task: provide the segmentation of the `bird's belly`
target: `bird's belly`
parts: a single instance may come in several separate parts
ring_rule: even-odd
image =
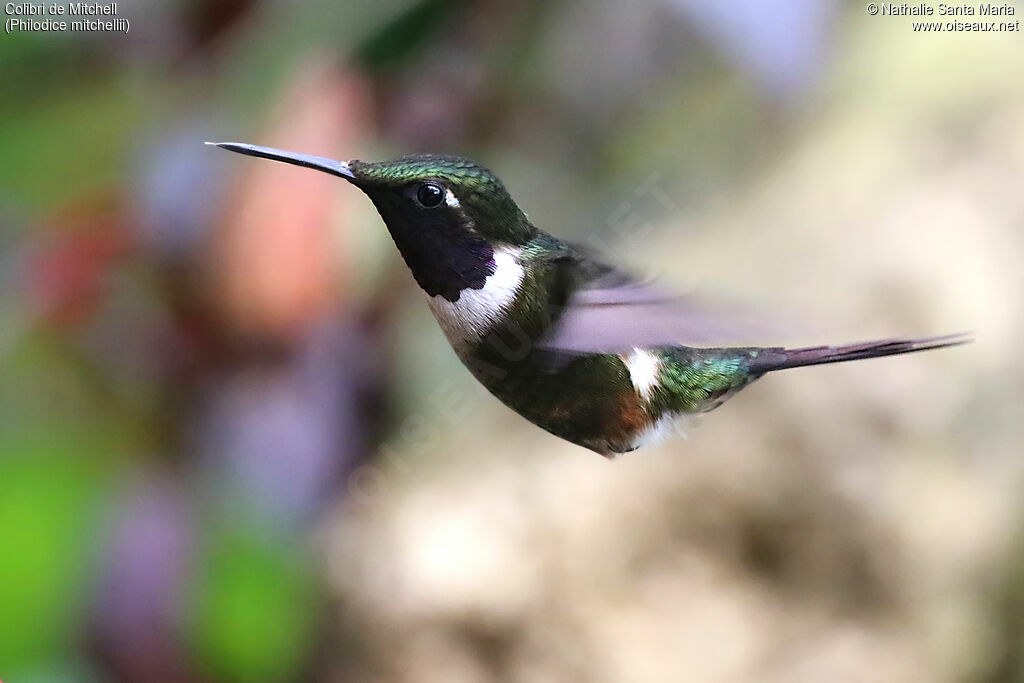
[[[513,363],[497,363],[494,358],[482,357],[478,354],[459,354],[464,363],[481,383],[505,404],[530,421],[557,436],[607,456],[633,450],[638,447],[657,422],[634,387],[628,370],[621,357],[611,354],[590,354],[579,356],[553,370],[550,358],[545,358],[543,352],[536,351]]]
[[[712,410],[756,378],[745,370],[746,350],[710,350],[679,347],[638,348],[627,354],[592,353],[578,354],[552,353],[529,343],[517,348],[509,338],[493,338],[458,356],[478,380],[509,407],[551,433],[605,455],[630,451],[678,430],[683,418]]]

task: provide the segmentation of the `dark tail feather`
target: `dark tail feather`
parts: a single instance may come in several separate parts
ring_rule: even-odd
[[[915,339],[892,339],[838,346],[825,346],[794,349],[767,349],[759,353],[751,362],[750,369],[752,373],[761,374],[772,371],[803,366],[850,361],[928,350],[960,345],[973,341],[967,332],[949,335]]]

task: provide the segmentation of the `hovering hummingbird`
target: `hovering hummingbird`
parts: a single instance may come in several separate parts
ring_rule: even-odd
[[[678,417],[710,411],[768,372],[803,366],[857,360],[953,346],[970,341],[966,335],[892,339],[845,345],[789,349],[780,347],[703,347],[687,345],[707,338],[715,320],[535,227],[492,172],[469,160],[455,156],[415,155],[384,162],[340,161],[236,142],[209,143],[234,152],[306,167],[341,177],[362,190],[373,202],[449,342],[464,365],[495,396],[526,419],[557,436],[608,457],[633,450],[668,430]]]

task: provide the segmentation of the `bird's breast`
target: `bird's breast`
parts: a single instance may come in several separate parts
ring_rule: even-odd
[[[462,290],[456,301],[450,301],[442,296],[431,296],[428,301],[430,308],[449,341],[458,353],[465,352],[476,344],[506,318],[515,301],[524,280],[525,270],[520,261],[520,250],[514,247],[501,246],[495,249],[493,258],[495,263],[494,271],[479,289],[467,288]]]

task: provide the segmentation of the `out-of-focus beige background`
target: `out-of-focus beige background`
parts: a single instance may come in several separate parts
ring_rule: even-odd
[[[702,681],[1009,681],[1024,678],[1024,372],[1016,358],[1024,326],[1024,44],[1019,33],[921,32],[904,16],[869,15],[861,3],[650,0],[639,2],[305,2],[121,0],[128,34],[13,32],[0,37],[0,646],[3,681]],[[495,170],[539,227],[593,247],[680,290],[709,294],[781,323],[770,343],[811,344],[975,330],[976,343],[952,350],[773,374],[666,443],[609,462],[534,428],[486,394],[454,358],[370,204],[355,189],[329,177],[203,147],[204,139],[237,139],[341,158],[373,159],[422,150],[470,155]]]

